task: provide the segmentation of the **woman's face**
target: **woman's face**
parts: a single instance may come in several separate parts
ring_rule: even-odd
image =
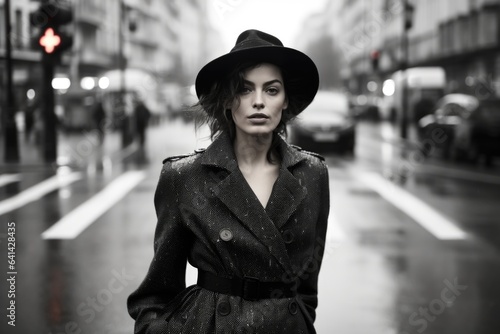
[[[244,89],[239,93],[240,101],[233,101],[231,108],[232,115],[236,128],[236,135],[256,135],[271,134],[273,130],[277,127],[281,119],[282,110],[287,108],[288,103],[286,97],[284,84],[280,69],[274,65],[265,63],[244,71]]]

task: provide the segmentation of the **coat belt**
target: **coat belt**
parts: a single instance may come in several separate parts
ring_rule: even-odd
[[[278,298],[291,298],[296,296],[296,286],[295,282],[288,283],[280,281],[275,282],[261,281],[257,278],[246,276],[243,278],[232,276],[234,277],[224,277],[202,270],[198,270],[198,276],[197,285],[208,290],[219,293],[236,296],[239,296],[246,300],[254,301],[263,299]]]

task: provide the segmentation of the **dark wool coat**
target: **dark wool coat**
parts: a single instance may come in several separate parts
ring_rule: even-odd
[[[282,155],[280,170],[266,208],[262,206],[238,168],[231,141],[225,134],[215,140],[206,150],[190,156],[174,157],[165,160],[155,195],[155,206],[158,219],[154,241],[154,257],[144,281],[128,300],[129,313],[136,320],[135,333],[315,333],[313,325],[317,303],[317,280],[324,250],[329,209],[329,187],[328,170],[321,157],[289,145],[281,137],[278,149]],[[273,298],[255,301],[209,291],[196,285],[185,288],[185,271],[187,259],[195,267],[222,276],[254,277],[264,281],[296,282],[297,296],[292,298]]]

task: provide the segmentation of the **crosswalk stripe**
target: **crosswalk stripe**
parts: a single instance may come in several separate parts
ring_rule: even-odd
[[[338,242],[346,240],[347,236],[338,219],[334,210],[335,209],[335,205],[333,196],[330,196],[330,210],[328,220],[327,236],[327,240],[332,241]],[[332,181],[331,180],[329,185],[330,189],[336,189]]]
[[[1,215],[20,208],[29,203],[37,200],[49,193],[57,189],[68,185],[83,178],[80,172],[73,172],[66,174],[58,174],[31,187],[23,191],[18,194],[0,202],[0,215]]]
[[[500,176],[487,174],[482,173],[473,171],[461,170],[449,168],[433,165],[425,165],[425,168],[420,168],[419,172],[434,175],[445,176],[443,177],[454,178],[469,181],[486,183],[490,185],[493,184],[500,184]]]
[[[344,230],[337,219],[336,215],[335,214],[331,209],[330,211],[328,221],[327,236],[327,240],[338,241],[343,241],[347,238],[346,234]]]
[[[0,175],[0,187],[4,186],[8,184],[16,182],[21,180],[21,178],[20,174],[2,174],[4,175]]]
[[[467,234],[448,219],[422,201],[403,189],[388,181],[376,173],[370,173],[366,172],[359,175],[360,180],[377,192],[384,198],[420,224],[424,228],[437,238],[443,240],[461,240],[466,238]]]
[[[142,171],[130,171],[123,174],[114,180],[102,190],[91,198],[66,215],[44,232],[42,234],[42,239],[74,239],[89,226],[125,196],[137,185],[145,178],[146,174]]]

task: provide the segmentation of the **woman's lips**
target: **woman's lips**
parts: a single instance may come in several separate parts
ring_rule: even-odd
[[[261,113],[255,113],[247,117],[252,124],[257,124],[257,125],[266,123],[269,118],[269,116],[265,114]]]
[[[255,113],[247,117],[250,119],[268,119],[269,117],[269,116],[263,113]]]

